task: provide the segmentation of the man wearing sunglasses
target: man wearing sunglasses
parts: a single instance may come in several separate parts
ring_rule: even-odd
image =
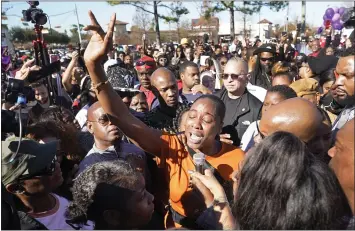
[[[233,58],[228,61],[225,67],[223,77],[222,75],[223,83],[223,88],[215,95],[222,99],[226,107],[226,111],[222,133],[230,134],[232,140],[234,145],[239,146],[243,135],[249,125],[258,119],[259,112],[263,102],[260,101],[248,91],[246,87],[248,82],[248,64],[241,58]]]
[[[145,161],[145,153],[134,145],[125,142],[121,140],[123,134],[116,125],[112,124],[113,118],[103,110],[100,103],[96,101],[88,110],[88,115],[87,126],[88,130],[94,137],[95,142],[92,148],[85,157],[80,163],[78,173],[77,171],[76,176],[78,175],[90,166],[96,163],[104,161],[111,161],[119,159],[126,159],[129,154],[132,153],[140,159]]]
[[[15,205],[19,215],[21,223],[21,229],[44,229],[44,227],[48,229],[61,229],[72,230],[73,228],[66,223],[64,214],[69,202],[68,200],[53,193],[51,193],[63,183],[63,179],[61,170],[59,164],[55,158],[58,146],[56,141],[43,144],[38,143],[32,140],[26,139],[22,139],[20,147],[17,154],[17,150],[19,143],[19,138],[15,137],[11,137],[2,142],[2,181],[5,186],[7,191],[14,195],[20,202]]]
[[[251,75],[250,83],[257,86],[262,87],[266,89],[270,88],[272,85],[271,71],[276,59],[276,47],[272,44],[264,44],[254,51],[253,55],[257,55],[257,59],[256,62],[255,67]]]
[[[150,108],[155,97],[152,91],[151,90],[151,85],[150,78],[152,74],[156,69],[156,63],[153,58],[146,56],[143,57],[136,62],[135,67],[137,72],[139,83],[135,88],[138,89],[146,95],[147,101]]]

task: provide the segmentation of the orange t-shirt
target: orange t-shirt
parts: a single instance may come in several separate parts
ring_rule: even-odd
[[[184,205],[189,200],[188,196],[192,194],[188,192],[193,190],[187,186],[189,186],[189,177],[188,170],[196,170],[192,159],[189,154],[184,148],[184,147],[179,141],[176,135],[164,135],[161,136],[162,142],[160,157],[156,159],[157,163],[160,168],[164,168],[164,172],[169,184],[169,197],[172,208],[181,215],[186,216]],[[244,157],[244,152],[240,149],[228,144],[222,143],[221,151],[215,156],[206,156],[206,160],[214,167],[225,180],[230,180],[233,172],[238,169],[240,163]]]

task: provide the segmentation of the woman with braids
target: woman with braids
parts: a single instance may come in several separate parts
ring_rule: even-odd
[[[241,171],[236,175],[235,200],[231,207],[237,222],[237,228],[241,230],[304,230],[345,229],[348,221],[346,217],[351,217],[351,210],[346,197],[334,173],[327,164],[321,161],[308,151],[306,144],[291,133],[278,131],[265,138],[246,158]],[[201,190],[206,186],[215,197],[225,197],[224,189],[207,169],[204,176],[196,172],[191,175],[193,183],[200,186]],[[231,227],[226,227],[224,220],[233,216],[230,210],[226,208],[219,216],[224,229]],[[221,213],[216,208],[215,213]]]
[[[231,180],[232,173],[239,168],[239,163],[244,159],[244,152],[234,146],[220,142],[216,137],[220,132],[223,125],[223,120],[225,113],[225,105],[218,97],[211,95],[203,95],[192,104],[187,116],[184,135],[186,139],[179,140],[177,135],[171,135],[151,128],[132,115],[120,97],[114,90],[108,81],[101,64],[111,46],[115,19],[115,14],[111,18],[107,33],[106,35],[91,11],[89,12],[91,24],[84,29],[92,31],[92,36],[84,56],[98,99],[102,107],[109,117],[112,124],[116,125],[125,134],[138,146],[145,151],[155,156],[158,166],[164,170],[164,175],[169,183],[169,196],[170,206],[166,226],[193,228],[203,227],[211,218],[204,215],[207,208],[216,204],[223,205],[228,201],[220,201],[216,198],[210,197],[203,197],[199,191],[189,185],[189,170],[196,169],[192,157],[195,153],[200,152],[204,154],[208,168],[214,168],[215,175],[227,189]],[[158,90],[169,95],[172,91],[170,85]],[[169,226],[168,221],[173,221]]]
[[[77,177],[72,188],[73,194],[73,200],[69,205],[66,212],[67,222],[78,228],[82,228],[86,224],[93,222],[96,230],[113,230],[136,229],[145,225],[149,222],[154,211],[154,206],[153,202],[154,198],[145,188],[145,181],[143,175],[134,169],[131,165],[124,161],[118,160],[111,162],[106,161],[94,164],[88,168]]]

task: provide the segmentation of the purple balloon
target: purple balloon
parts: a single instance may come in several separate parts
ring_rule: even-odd
[[[333,15],[335,16],[332,17],[332,22],[335,22],[340,20],[340,14],[337,13]]]
[[[323,15],[323,19],[324,21],[328,20],[328,18],[326,14]]]
[[[333,7],[334,12],[337,13],[339,12],[339,8],[337,7]]]
[[[323,31],[323,27],[319,27],[317,31],[317,34],[321,34]]]
[[[338,12],[341,16],[345,11],[345,7],[340,7],[338,11]]]
[[[336,30],[340,30],[344,27],[339,23],[341,22],[336,22],[338,23],[335,23],[331,26]]]
[[[339,21],[341,25],[345,24],[343,23],[345,22],[341,20]]]
[[[330,20],[334,15],[335,13],[333,8],[328,8],[325,13]]]

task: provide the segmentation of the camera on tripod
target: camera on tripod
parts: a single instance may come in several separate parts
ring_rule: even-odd
[[[22,11],[24,21],[31,22],[38,25],[43,25],[47,23],[47,17],[45,13],[44,14],[42,9],[36,8],[39,4],[39,1],[28,1],[29,5],[30,3],[30,8]]]
[[[12,104],[18,103],[19,104],[25,104],[30,101],[34,101],[35,99],[35,94],[34,90],[30,87],[24,86],[24,81],[22,80],[17,79],[13,78],[9,78],[8,83],[5,94],[5,101]]]

